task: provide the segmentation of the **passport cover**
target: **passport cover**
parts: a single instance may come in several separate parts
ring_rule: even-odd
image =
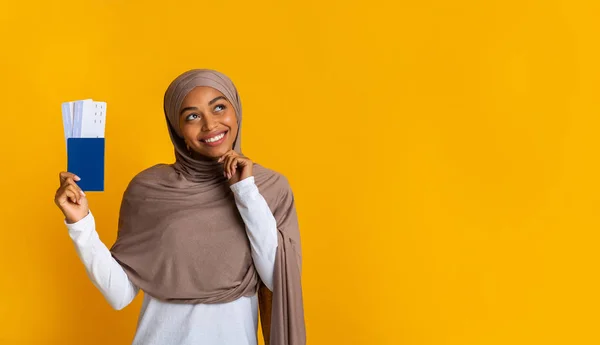
[[[76,183],[84,192],[91,191],[104,191],[104,172],[105,150],[105,138],[67,138],[67,171],[73,173],[82,179]]]

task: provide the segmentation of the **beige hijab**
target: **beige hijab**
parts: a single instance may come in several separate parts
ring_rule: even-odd
[[[133,178],[124,194],[121,207],[117,240],[111,249],[112,255],[124,268],[132,282],[150,296],[173,303],[222,303],[258,293],[261,319],[266,343],[272,345],[298,345],[306,343],[301,281],[301,245],[293,194],[285,176],[256,164],[253,170],[256,183],[261,194],[266,200],[277,222],[278,234],[278,246],[275,263],[273,292],[269,291],[261,281],[254,266],[244,224],[236,207],[232,193],[222,173],[223,169],[220,163],[195,159],[190,156],[179,130],[179,111],[184,98],[195,87],[208,86],[220,91],[234,107],[239,126],[233,149],[241,154],[241,128],[242,112],[240,98],[234,85],[228,77],[214,70],[198,69],[183,73],[172,82],[165,93],[164,106],[168,129],[175,149],[175,164],[160,164],[143,171]]]

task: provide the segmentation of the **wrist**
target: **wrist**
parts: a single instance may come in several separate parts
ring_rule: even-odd
[[[65,216],[65,222],[68,224],[74,224],[80,221],[84,218],[89,214],[89,211],[82,215],[77,215],[69,216]]]

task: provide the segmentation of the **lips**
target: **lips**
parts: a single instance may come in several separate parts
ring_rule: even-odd
[[[225,131],[215,132],[214,134],[208,135],[201,139],[200,138],[200,142],[205,146],[210,147],[217,147],[224,143],[226,139],[228,136],[229,131],[227,130]]]
[[[200,137],[200,141],[205,142],[209,142],[209,140],[216,141],[223,138],[220,138],[218,137],[222,135],[220,134],[226,134],[227,130],[223,130],[218,132],[212,133],[201,138]]]

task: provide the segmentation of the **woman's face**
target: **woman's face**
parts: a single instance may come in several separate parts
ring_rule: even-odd
[[[180,110],[180,130],[186,143],[192,151],[205,157],[212,159],[217,159],[233,148],[233,144],[236,138],[238,127],[237,119],[234,108],[221,92],[213,88],[205,86],[201,86],[193,89],[184,99]]]

